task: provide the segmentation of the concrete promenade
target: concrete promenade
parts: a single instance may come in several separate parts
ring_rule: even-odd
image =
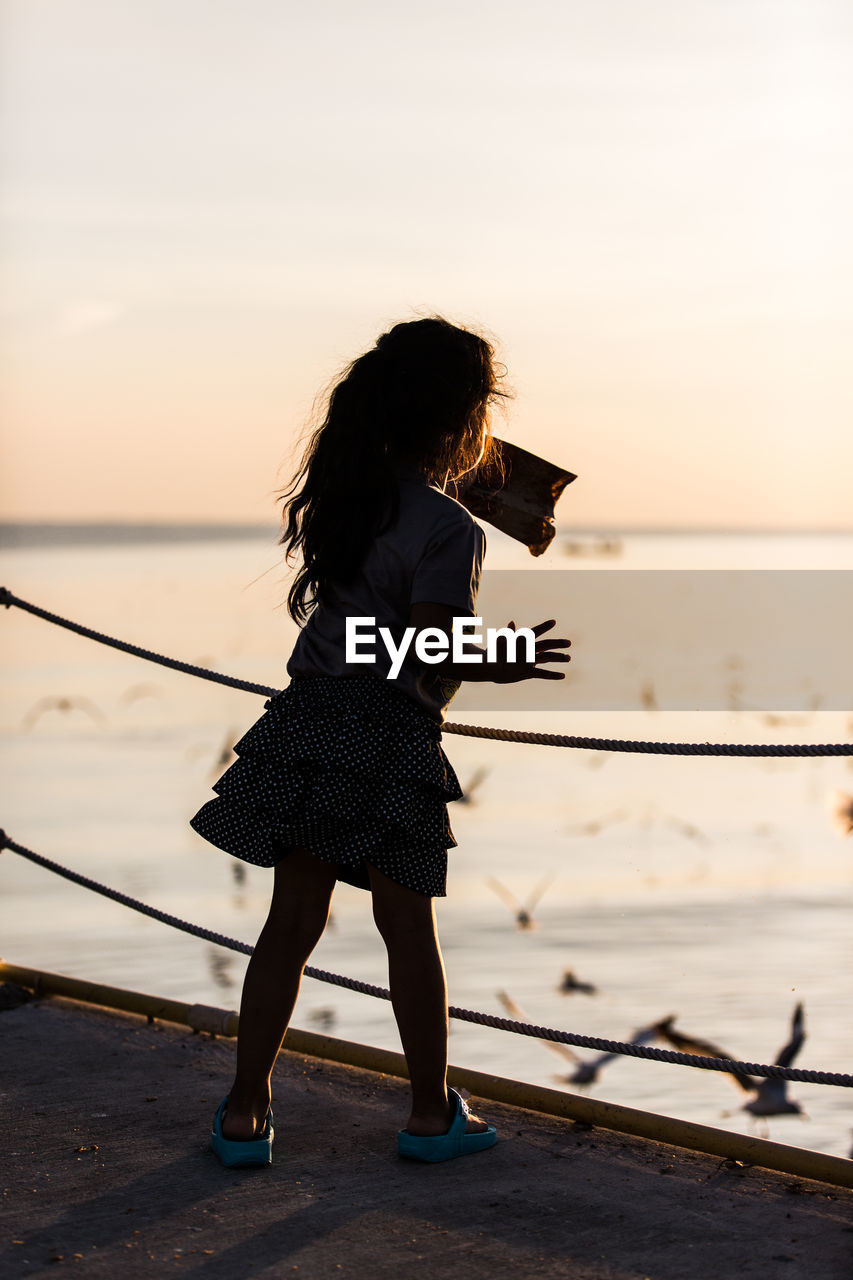
[[[3,1148],[1,1278],[73,1274],[115,1280],[185,1274],[216,1280],[268,1277],[434,1280],[559,1277],[569,1280],[752,1280],[849,1280],[853,1272],[853,1193],[489,1102],[478,1109],[499,1127],[500,1142],[492,1151],[430,1167],[397,1158],[394,1134],[406,1117],[407,1085],[398,1079],[285,1052],[280,1056],[273,1085],[277,1138],[272,1169],[223,1170],[207,1147],[210,1118],[230,1083],[236,1045],[130,1015],[97,1010],[70,1001],[48,998],[0,1013],[0,1107]]]

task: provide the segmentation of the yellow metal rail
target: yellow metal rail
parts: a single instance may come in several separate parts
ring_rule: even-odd
[[[591,1125],[649,1140],[841,1187],[853,1188],[853,1160],[740,1134],[464,1068],[451,1066],[447,1072],[450,1085],[463,1086],[479,1098]],[[239,1023],[238,1013],[197,1004],[193,1005],[0,961],[0,981],[11,981],[33,990],[40,996],[54,995],[190,1027],[195,1031],[235,1038]],[[285,1038],[283,1049],[402,1078],[409,1078],[403,1054],[370,1046],[291,1028]]]

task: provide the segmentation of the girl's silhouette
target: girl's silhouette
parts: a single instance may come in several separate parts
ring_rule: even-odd
[[[271,909],[247,969],[242,996],[235,1081],[214,1120],[212,1145],[224,1164],[262,1164],[271,1162],[270,1075],[296,1000],[304,965],[325,928],[337,879],[371,891],[375,921],[387,947],[392,1004],[411,1077],[411,1113],[397,1141],[400,1154],[434,1162],[493,1144],[496,1130],[469,1113],[461,1097],[447,1086],[447,994],[431,899],[445,894],[447,849],[456,845],[445,806],[463,793],[440,743],[444,710],[463,679],[499,681],[564,677],[540,664],[568,661],[568,641],[539,639],[554,623],[536,626],[535,660],[511,662],[507,653],[478,664],[426,663],[411,654],[393,681],[386,647],[377,644],[373,665],[346,661],[346,618],[372,618],[398,641],[407,627],[449,635],[454,616],[474,616],[486,535],[466,509],[443,491],[446,483],[478,465],[489,452],[489,408],[501,394],[489,342],[438,317],[397,324],[349,366],[334,386],[292,485],[284,491],[284,546],[303,560],[287,599],[290,614],[304,624],[286,667],[291,681],[235,746],[236,760],[213,787],[217,794],[190,821],[205,839],[249,863],[275,867]]]

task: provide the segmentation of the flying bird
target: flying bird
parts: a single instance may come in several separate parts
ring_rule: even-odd
[[[233,747],[237,730],[229,729],[221,745],[217,750],[215,759],[211,763],[209,776],[214,777],[223,771],[236,757]],[[210,756],[211,749],[210,744],[195,744],[188,747],[185,754],[187,759],[193,759],[203,756]]]
[[[540,1039],[540,1043],[564,1060],[572,1063],[575,1069],[568,1075],[555,1076],[555,1082],[583,1086],[595,1083],[600,1072],[606,1064],[623,1055],[610,1052],[601,1053],[591,1058],[582,1058],[569,1046],[560,1042]],[[529,1022],[530,1020],[518,1004],[505,992],[497,992],[497,997],[510,1016],[517,1021]],[[633,1032],[630,1043],[638,1045],[651,1043],[655,1036],[655,1026],[650,1026]]]
[[[801,1114],[801,1105],[787,1098],[787,1081],[775,1078],[758,1078],[739,1071],[726,1072],[743,1091],[755,1095],[739,1109],[757,1117],[787,1114]],[[732,1062],[732,1055],[712,1042],[683,1034],[674,1028],[675,1017],[671,1016],[655,1025],[656,1035],[684,1054],[721,1058]],[[798,1004],[794,1011],[789,1041],[779,1052],[774,1065],[789,1066],[800,1049],[805,1038],[803,1008],[802,1004]]]
[[[593,995],[597,994],[597,987],[590,983],[578,980],[573,970],[565,970],[562,978],[557,990],[562,994],[571,994],[576,992],[589,995]]]
[[[331,1006],[324,1006],[310,1010],[307,1014],[307,1019],[325,1031],[331,1030],[335,1023],[336,1019],[336,1010]]]
[[[770,727],[802,726],[808,723],[809,717],[805,715],[786,715],[774,713],[765,713],[760,717],[764,723]]]
[[[231,970],[234,958],[229,954],[223,953],[218,948],[212,947],[208,951],[208,962],[212,978],[218,987],[228,989],[234,986],[234,980],[231,975]]]
[[[756,1097],[741,1108],[756,1117],[766,1117],[787,1114],[802,1114],[802,1107],[787,1096],[788,1081],[778,1078],[762,1078],[754,1087],[757,1091]],[[804,1012],[802,1003],[798,1003],[792,1017],[790,1037],[787,1042],[777,1055],[775,1065],[789,1068],[800,1050],[805,1039]]]
[[[668,815],[664,815],[664,821],[669,827],[682,833],[688,838],[695,840],[707,846],[710,842],[707,836],[694,824],[674,816]]]
[[[216,759],[211,766],[210,776],[216,775],[222,770],[226,768],[236,757],[233,746],[234,740],[235,730],[229,730],[220,748]]]
[[[532,914],[535,907],[541,899],[547,889],[557,877],[552,872],[542,880],[524,905],[520,904],[513,894],[494,878],[490,878],[486,881],[508,909],[513,912],[517,926],[520,930],[530,930],[537,927]]]
[[[572,1062],[580,1071],[586,1065],[581,1057],[568,1045],[559,1042],[541,1039],[539,1042],[566,1061]],[[503,1007],[510,1017],[516,1021],[529,1023],[530,1019],[518,1004],[505,991],[497,991],[497,997]],[[558,1080],[571,1082],[574,1080],[574,1076],[567,1077],[557,1077]]]
[[[710,843],[708,837],[695,824],[677,816],[669,814],[663,814],[657,815],[655,804],[648,804],[645,808],[639,823],[643,830],[648,830],[658,821],[662,821],[665,825],[698,842],[706,845]]]
[[[611,1052],[603,1052],[590,1059],[586,1059],[581,1061],[572,1076],[568,1078],[568,1083],[583,1085],[595,1083],[601,1070],[610,1062],[627,1055]],[[648,1045],[655,1037],[655,1026],[650,1026],[633,1031],[627,1042],[636,1045]]]
[[[64,713],[76,710],[82,711],[98,724],[102,725],[106,723],[106,718],[100,708],[88,698],[80,696],[53,696],[49,695],[41,698],[27,711],[21,723],[21,729],[30,730],[41,716],[49,710],[57,710]]]
[[[121,693],[119,700],[120,704],[126,706],[142,698],[162,696],[163,690],[161,686],[148,682],[142,682],[130,686]]]
[[[710,1057],[733,1061],[732,1055],[722,1048],[712,1042],[680,1032],[674,1026],[676,1015],[671,1015],[656,1024],[653,1029],[656,1036],[678,1051],[688,1055]],[[753,1077],[741,1072],[734,1071],[725,1074],[729,1075],[736,1085],[746,1092],[753,1092],[756,1087]]]
[[[468,783],[463,789],[463,794],[456,803],[463,804],[472,804],[477,802],[473,798],[475,792],[481,785],[490,772],[489,767],[481,766],[474,773]]]
[[[640,699],[643,709],[653,711],[658,709],[658,705],[654,687],[652,681],[648,680],[641,685],[640,694]]]
[[[834,821],[839,830],[845,835],[853,834],[853,796],[841,791],[836,791],[832,812]]]
[[[609,814],[597,819],[593,819],[585,822],[572,824],[564,829],[567,835],[584,835],[591,836],[597,834],[608,826],[624,821],[628,816],[628,812],[625,808],[613,811]]]

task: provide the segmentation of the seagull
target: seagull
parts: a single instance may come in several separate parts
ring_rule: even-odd
[[[770,727],[804,726],[808,723],[809,717],[805,715],[787,715],[772,713],[765,713],[760,717],[764,723]]]
[[[840,831],[845,835],[853,834],[853,796],[841,791],[836,791],[833,807],[833,820]]]
[[[563,1082],[574,1082],[587,1083],[586,1079],[577,1082],[574,1077],[579,1073],[583,1074],[592,1064],[583,1060],[570,1046],[559,1042],[542,1039],[539,1042],[563,1059],[576,1065],[577,1070],[574,1075],[555,1078]],[[517,1003],[505,991],[497,991],[497,997],[501,1004],[512,1019],[521,1022],[530,1022],[529,1018]],[[595,1079],[593,1074],[589,1079]]]
[[[677,816],[669,814],[660,814],[660,820],[672,829],[680,832],[689,838],[706,845],[710,843],[708,837],[695,824]],[[645,809],[640,824],[642,829],[649,830],[658,819],[653,804],[648,804]]]
[[[712,1042],[687,1035],[676,1030],[674,1026],[676,1015],[670,1015],[653,1026],[655,1035],[681,1053],[691,1055],[733,1060],[732,1055]],[[727,1073],[738,1087],[747,1092],[754,1092],[757,1087],[753,1078],[744,1073],[734,1071]]]
[[[754,1087],[757,1091],[756,1097],[741,1108],[756,1117],[766,1117],[787,1114],[802,1114],[801,1105],[787,1097],[787,1080],[767,1077],[760,1080]],[[793,1014],[789,1040],[776,1056],[775,1065],[789,1067],[798,1053],[805,1039],[803,1003],[798,1003]]]
[[[119,699],[120,704],[125,706],[141,698],[150,697],[162,696],[163,690],[161,686],[147,682],[132,685],[123,691]]]
[[[640,691],[640,698],[642,706],[646,710],[653,711],[658,709],[658,705],[653,683],[649,680],[642,685]]]
[[[584,835],[591,836],[597,834],[608,826],[624,821],[628,816],[628,811],[623,808],[597,819],[593,819],[586,822],[572,824],[564,829],[567,835]]]
[[[574,1071],[567,1076],[556,1076],[554,1081],[582,1086],[595,1083],[599,1073],[607,1063],[623,1055],[610,1052],[601,1053],[592,1058],[582,1058],[569,1046],[560,1042],[541,1039],[540,1043],[562,1058],[574,1064]],[[510,1016],[518,1021],[529,1022],[530,1020],[517,1003],[506,992],[497,992],[497,997]],[[638,1045],[649,1043],[655,1036],[655,1026],[650,1026],[633,1032],[630,1043]]]
[[[222,744],[217,751],[216,757],[210,768],[210,777],[215,776],[231,763],[236,758],[233,746],[238,731],[232,728],[228,730]],[[186,749],[186,759],[193,759],[203,756],[209,756],[211,749],[209,744],[194,744]]]
[[[482,783],[488,775],[490,771],[489,767],[481,766],[474,773],[468,783],[463,790],[463,795],[458,799],[456,803],[463,804],[472,804],[477,802],[473,798],[475,791]]]
[[[72,697],[49,695],[41,698],[28,710],[21,723],[21,729],[30,730],[42,714],[49,710],[57,710],[64,713],[75,710],[80,710],[86,713],[98,724],[102,725],[106,723],[106,718],[98,706],[86,697]]]
[[[211,766],[210,777],[225,769],[236,757],[233,746],[235,730],[229,730],[220,748],[215,762]]]
[[[706,845],[710,843],[709,839],[698,827],[691,823],[677,817],[664,815],[664,821],[671,828],[679,831],[687,837]]]
[[[336,1019],[336,1010],[330,1006],[325,1006],[310,1010],[307,1015],[307,1019],[317,1025],[323,1030],[329,1030],[334,1026]]]
[[[591,1059],[581,1060],[574,1074],[569,1077],[567,1082],[579,1085],[585,1085],[597,1082],[598,1074],[606,1064],[618,1058],[622,1058],[627,1055],[610,1052],[604,1052]],[[632,1031],[628,1044],[645,1045],[650,1043],[655,1037],[655,1027],[653,1025]]]
[[[557,989],[562,994],[570,994],[577,992],[589,995],[593,995],[597,994],[597,987],[590,983],[578,980],[575,975],[573,970],[565,970],[561,982]]]
[[[517,927],[521,930],[530,930],[536,927],[532,914],[533,910],[557,876],[550,874],[537,886],[525,905],[520,904],[511,892],[493,878],[488,878],[487,883],[515,916]]]
[[[212,977],[217,986],[223,989],[234,987],[234,981],[230,973],[233,962],[231,954],[224,954],[216,948],[211,947],[208,952],[208,961]]]
[[[727,1073],[742,1090],[756,1095],[739,1109],[757,1117],[787,1114],[802,1114],[802,1107],[786,1097],[787,1081],[775,1078],[759,1078],[737,1071]],[[657,1035],[682,1053],[733,1060],[732,1055],[711,1042],[682,1034],[674,1029],[675,1015],[658,1022],[654,1029]],[[777,1055],[775,1065],[790,1066],[805,1038],[802,1004],[798,1004],[793,1014],[790,1040]]]

